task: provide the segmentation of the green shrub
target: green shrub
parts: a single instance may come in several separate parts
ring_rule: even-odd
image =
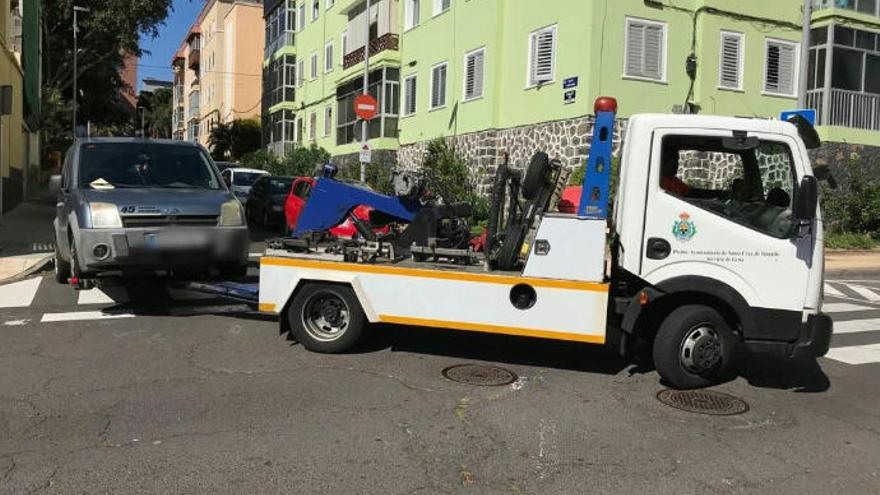
[[[473,210],[473,217],[475,221],[480,221],[488,218],[489,203],[487,198],[480,196],[477,192],[477,178],[471,174],[467,162],[456,155],[443,138],[438,138],[428,144],[426,155],[422,170],[426,188],[432,195],[434,199],[439,200],[446,204],[463,203],[471,203]]]
[[[878,246],[878,240],[869,234],[861,233],[828,233],[825,239],[825,247],[833,249],[858,250],[863,250],[872,249]]]
[[[316,176],[320,171],[321,166],[330,160],[330,153],[313,143],[308,147],[297,147],[278,161],[275,170],[269,170],[273,174],[299,177],[300,176]]]
[[[393,194],[393,186],[391,180],[392,169],[390,165],[377,162],[372,162],[366,165],[365,172],[365,182],[375,191],[384,194]],[[353,163],[347,166],[340,166],[338,176],[342,180],[350,182],[360,182],[360,163]]]
[[[265,149],[261,149],[247,154],[242,157],[240,161],[242,167],[264,170],[274,174],[274,170],[277,166],[278,160],[274,155]]]
[[[854,161],[841,168],[845,176],[841,178],[839,189],[831,189],[826,186],[822,187],[822,208],[826,229],[829,233],[841,233],[870,234],[876,238],[880,236],[880,181],[872,180],[868,171],[870,167],[866,164]]]

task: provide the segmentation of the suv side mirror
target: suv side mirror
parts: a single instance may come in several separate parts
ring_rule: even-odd
[[[52,175],[49,179],[49,190],[51,194],[56,195],[60,193],[62,186],[62,175]]]
[[[816,213],[818,202],[818,182],[816,178],[812,176],[804,176],[795,195],[793,217],[797,223],[802,225],[811,223],[816,217]]]

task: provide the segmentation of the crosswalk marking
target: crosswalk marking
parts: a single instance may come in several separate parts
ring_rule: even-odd
[[[843,347],[830,349],[825,357],[848,364],[854,365],[874,363],[880,362],[880,344],[873,344],[869,345]]]
[[[880,331],[880,318],[876,318],[872,319],[854,320],[849,321],[835,322],[834,325],[833,332],[837,334],[843,334],[863,332],[874,331]]]
[[[41,276],[9,284],[0,285],[0,308],[17,308],[30,306],[40,286],[42,280]]]
[[[101,320],[111,319],[130,318],[137,316],[133,313],[106,313],[99,311],[83,311],[79,312],[47,313],[42,316],[41,323],[76,321]]]
[[[822,310],[826,313],[834,313],[851,312],[864,311],[877,310],[877,308],[849,303],[828,303],[823,305]]]
[[[129,301],[128,293],[122,288],[107,288],[109,289],[91,288],[93,289],[79,291],[77,305],[104,304],[119,304]]]
[[[856,285],[848,285],[849,288],[854,291],[867,300],[873,302],[880,302],[880,295],[868,288]]]
[[[824,287],[824,291],[826,295],[828,295],[836,297],[846,297],[845,294],[840,291],[830,284],[825,282]]]

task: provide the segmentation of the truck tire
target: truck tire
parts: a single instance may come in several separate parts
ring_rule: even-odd
[[[689,389],[705,387],[716,383],[724,374],[732,359],[735,342],[729,325],[715,309],[701,305],[686,305],[673,310],[664,320],[658,330],[653,347],[653,357],[655,366],[660,376],[674,388]]]
[[[67,285],[71,274],[71,266],[69,262],[62,259],[57,239],[56,238],[54,249],[54,276],[56,281],[60,284]]]
[[[539,151],[534,154],[527,169],[522,185],[521,193],[523,198],[530,201],[538,197],[545,183],[547,183],[549,174],[551,168],[549,156],[545,153]]]
[[[359,302],[350,286],[325,283],[307,283],[297,293],[291,303],[287,315],[293,337],[308,350],[323,353],[342,353],[350,350],[357,344],[364,333],[367,321]]]

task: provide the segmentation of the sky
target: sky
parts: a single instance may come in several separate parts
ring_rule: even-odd
[[[139,60],[138,73],[138,92],[140,89],[144,78],[154,78],[166,80],[171,80],[173,75],[170,63],[173,55],[197,16],[203,4],[203,0],[173,0],[173,8],[165,22],[159,29],[160,33],[157,38],[142,37],[139,47],[152,53],[146,54]]]

